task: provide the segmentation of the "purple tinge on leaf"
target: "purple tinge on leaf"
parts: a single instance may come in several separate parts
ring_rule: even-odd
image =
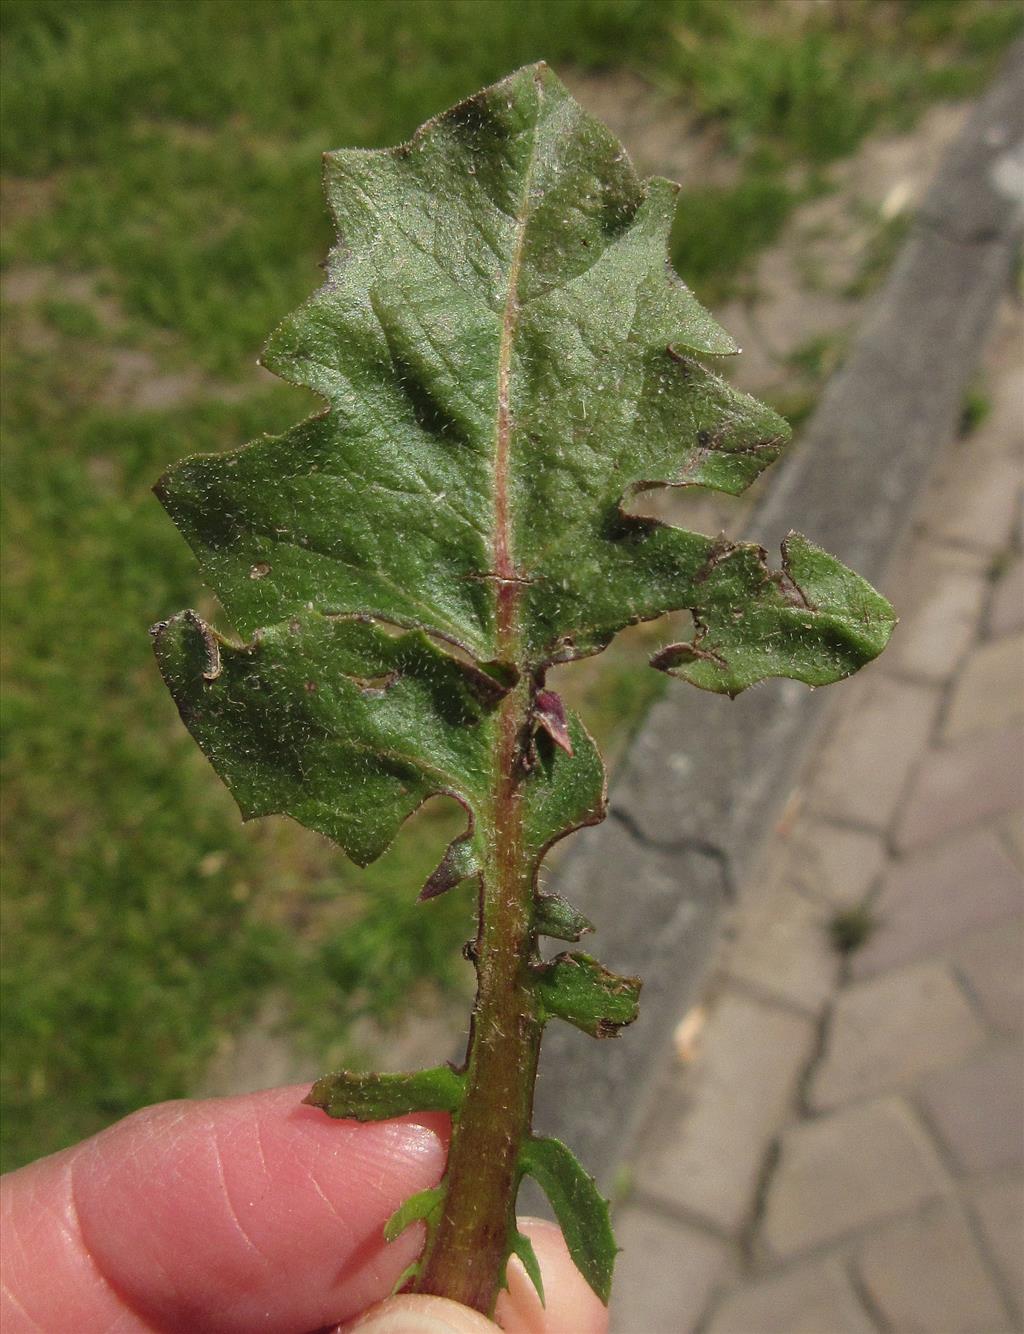
[[[573,749],[568,730],[564,702],[558,693],[548,690],[542,690],[536,695],[534,703],[534,715],[539,726],[546,732],[553,742],[569,755],[573,756]]]
[[[450,843],[441,861],[422,887],[418,897],[421,902],[437,897],[480,870],[474,839],[475,820],[470,814],[470,824],[466,831]]]

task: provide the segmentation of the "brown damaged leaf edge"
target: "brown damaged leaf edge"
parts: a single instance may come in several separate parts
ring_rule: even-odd
[[[729,696],[769,677],[793,677],[814,687],[847,676],[882,650],[895,620],[888,603],[858,576],[796,533],[786,539],[781,571],[769,569],[764,551],[628,514],[626,503],[649,488],[698,485],[738,495],[781,453],[790,432],[778,415],[725,383],[712,362],[737,350],[667,262],[677,185],[638,177],[622,147],[541,64],[521,70],[430,121],[400,148],[326,153],[324,185],[337,236],[322,288],[273,332],[261,360],[278,376],[319,393],[326,407],[277,437],[264,437],[228,454],[187,458],[166,472],[157,492],[244,643],[228,642],[189,611],[155,628],[156,659],[185,723],[248,817],[283,812],[329,837],[360,866],[383,854],[414,809],[436,795],[455,799],[468,821],[420,892],[424,903],[469,881],[478,893],[478,931],[464,953],[477,971],[477,992],[464,1064],[396,1075],[330,1074],[317,1081],[306,1100],[332,1117],[372,1120],[427,1109],[448,1112],[453,1124],[446,1172],[437,1188],[407,1201],[388,1224],[389,1239],[414,1220],[425,1223],[424,1250],[402,1284],[491,1313],[512,1253],[540,1280],[514,1216],[520,1180],[532,1175],[549,1196],[576,1265],[602,1301],[608,1301],[616,1250],[606,1202],[566,1145],[533,1133],[533,1089],[544,1026],[558,1019],[604,1039],[636,1019],[640,982],[573,951],[544,960],[542,939],[577,940],[593,926],[571,903],[539,890],[540,863],[554,842],[605,817],[606,785],[602,761],[582,722],[544,682],[547,667],[601,651],[622,627],[680,609],[693,613],[695,638],[656,653],[654,667]]]

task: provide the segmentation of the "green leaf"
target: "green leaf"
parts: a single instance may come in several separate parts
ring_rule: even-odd
[[[537,933],[559,939],[576,942],[584,934],[594,930],[593,923],[565,898],[555,893],[544,893],[537,896],[534,926]]]
[[[284,433],[221,456],[188,458],[163,477],[156,492],[198,556],[202,572],[247,643],[230,642],[188,611],[154,628],[156,657],[183,719],[247,818],[281,812],[328,836],[361,866],[382,855],[410,813],[436,795],[457,800],[467,821],[420,892],[427,899],[472,876],[481,879],[477,1006],[465,1078],[447,1067],[406,1075],[335,1074],[317,1081],[306,1100],[333,1116],[373,1120],[431,1108],[453,1114],[451,1193],[427,1192],[405,1203],[389,1224],[390,1236],[415,1217],[433,1223],[421,1278],[489,1310],[506,1241],[541,1287],[532,1247],[508,1227],[514,1173],[530,1172],[549,1194],[578,1267],[606,1302],[615,1252],[606,1202],[563,1144],[530,1138],[517,1164],[513,1147],[529,1134],[529,1090],[540,1027],[524,1018],[557,1016],[600,1038],[635,1019],[640,981],[615,975],[584,953],[540,963],[532,956],[537,933],[575,940],[590,924],[564,901],[536,893],[539,861],[558,838],[605,816],[605,773],[593,740],[545,679],[547,667],[600,651],[620,628],[677,609],[693,613],[694,640],[661,650],[652,665],[704,688],[734,694],[766,676],[789,676],[816,686],[849,674],[881,650],[893,626],[892,608],[862,580],[797,534],[784,544],[782,570],[772,572],[760,547],[701,536],[636,513],[637,497],[660,486],[707,487],[738,495],[781,453],[790,433],[780,417],[729,385],[702,361],[737,350],[666,261],[678,186],[637,176],[618,140],[580,108],[543,64],[521,70],[431,121],[399,148],[327,154],[325,188],[338,235],[323,287],[272,334],[263,361],[278,374],[323,396],[324,410]]]
[[[362,1121],[378,1121],[417,1111],[443,1111],[456,1114],[460,1109],[464,1088],[462,1077],[449,1067],[444,1066],[411,1073],[384,1074],[341,1072],[323,1076],[314,1083],[304,1102],[323,1110],[332,1117]]]
[[[511,1246],[511,1253],[519,1258],[538,1295],[542,1307],[546,1306],[544,1287],[540,1265],[530,1238],[516,1229],[514,1235]]]
[[[522,785],[524,840],[527,855],[537,862],[552,844],[571,831],[603,820],[606,812],[606,777],[603,762],[594,742],[576,714],[569,712],[567,722],[572,748],[571,756],[542,733],[536,739],[536,751],[531,768]]]
[[[766,677],[785,675],[817,687],[850,675],[883,649],[897,620],[891,606],[869,584],[801,535],[791,533],[782,546],[782,572],[768,572],[763,550],[747,545],[737,546],[723,541],[709,563],[705,581],[716,590],[713,602],[695,618],[696,633],[692,642],[669,645],[652,658],[652,665],[703,688],[733,696]]]
[[[438,1213],[445,1197],[444,1183],[417,1193],[407,1199],[391,1216],[385,1225],[384,1235],[386,1242],[392,1242],[413,1222],[424,1221],[429,1224]]]
[[[492,715],[505,690],[491,675],[444,652],[418,631],[394,635],[372,622],[305,612],[258,634],[250,645],[232,645],[190,611],[154,628],[155,653],[162,673],[187,727],[234,796],[246,819],[280,811],[335,840],[361,866],[385,852],[404,820],[432,794],[445,794],[461,802],[470,818],[467,831],[453,842],[422,892],[430,898],[480,870],[484,837],[476,813],[485,806],[495,732]],[[530,855],[539,858],[547,847],[573,829],[602,819],[604,811],[604,769],[595,745],[576,716],[569,716],[574,755],[545,744],[523,785],[524,820]]]
[[[450,843],[440,863],[428,878],[420,892],[419,899],[425,901],[442,894],[465,879],[475,875],[481,870],[481,858],[477,840],[472,827]]]
[[[637,1018],[641,980],[634,977],[623,977],[609,971],[595,959],[585,953],[562,953],[549,964],[538,966],[535,970],[534,988],[547,1015],[559,1017],[597,1038],[615,1037],[622,1027],[632,1023]]]
[[[696,358],[733,353],[736,348],[669,268],[666,252],[678,188],[664,179],[639,180],[617,139],[578,106],[546,66],[523,69],[426,124],[407,145],[381,151],[341,150],[326,156],[326,193],[339,235],[322,289],[277,328],[263,356],[270,369],[323,395],[328,409],[277,438],[265,438],[233,454],[186,460],[166,474],[157,492],[196,552],[208,580],[243,633],[284,622],[308,607],[420,627],[465,648],[481,663],[500,656],[497,605],[504,579],[518,588],[518,635],[525,661],[535,666],[597,652],[623,625],[689,607],[702,626],[728,622],[738,602],[757,601],[767,576],[754,547],[733,563],[727,580],[706,577],[719,549],[715,541],[626,512],[636,494],[655,486],[706,486],[738,494],[779,454],[789,430],[773,412],[731,388]],[[829,680],[859,653],[876,651],[877,638],[852,636],[838,660],[833,641],[798,640],[797,660],[759,652],[764,626],[730,621],[730,653],[758,657],[759,670]],[[841,598],[829,611],[837,627],[856,620],[861,606],[845,607]]]
[[[417,1277],[421,1269],[421,1261],[418,1259],[411,1263],[401,1272],[393,1285],[389,1295],[394,1296],[402,1292],[408,1283],[412,1280]]]
[[[522,1171],[535,1179],[548,1197],[563,1233],[570,1254],[579,1271],[602,1302],[608,1302],[617,1247],[613,1236],[608,1202],[601,1196],[592,1177],[588,1175],[565,1144],[556,1139],[531,1137],[524,1146],[520,1160]]]
[[[393,636],[372,623],[305,612],[260,633],[250,645],[234,646],[219,637],[190,612],[155,629],[157,662],[186,724],[230,790],[246,818],[282,811],[335,840],[357,864],[364,865],[384,853],[405,818],[433,793],[450,793],[470,812],[482,801],[493,736],[491,717],[501,691],[489,676],[445,654],[419,632]],[[216,671],[208,670],[211,650],[217,654]]]

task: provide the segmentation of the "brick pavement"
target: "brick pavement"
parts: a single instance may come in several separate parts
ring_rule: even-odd
[[[725,931],[704,999],[680,1027],[678,1049],[632,1159],[630,1193],[618,1213],[620,1257],[613,1308],[616,1334],[849,1334],[888,1330],[936,1334],[1004,1334],[1024,1328],[1024,1065],[1021,1047],[1024,1016],[1024,741],[1024,574],[1021,505],[1024,374],[1019,355],[1024,324],[1019,304],[1007,301],[983,362],[992,411],[972,435],[948,447],[885,587],[903,618],[889,651],[856,680],[838,689],[828,726]],[[874,927],[860,948],[842,958],[832,946],[829,928],[836,914],[855,910]]]

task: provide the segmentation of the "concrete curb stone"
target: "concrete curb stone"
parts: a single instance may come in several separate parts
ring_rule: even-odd
[[[537,1126],[572,1143],[607,1189],[650,1100],[672,1027],[699,984],[712,949],[723,904],[750,866],[821,726],[826,697],[791,682],[773,682],[735,700],[673,689],[654,707],[621,769],[612,794],[612,819],[580,835],[558,878],[558,887],[595,920],[601,959],[618,971],[639,973],[645,981],[641,1021],[609,1050],[559,1025],[546,1039],[537,1099]],[[875,582],[882,581],[900,535],[907,529],[939,449],[955,434],[963,396],[1013,265],[1022,228],[1024,196],[1018,177],[1024,134],[1024,43],[1019,43],[946,157],[891,274],[865,320],[848,357],[754,517],[750,535],[769,545],[795,526]]]

